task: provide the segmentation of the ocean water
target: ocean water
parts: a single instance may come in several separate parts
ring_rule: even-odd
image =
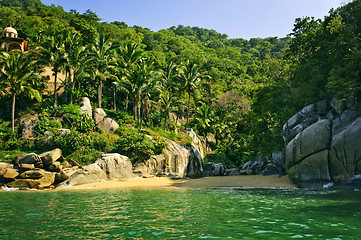
[[[361,192],[357,189],[323,189],[319,190],[289,189],[196,189],[165,188],[163,189],[95,190],[61,191],[26,191],[0,192],[0,239],[361,239]]]

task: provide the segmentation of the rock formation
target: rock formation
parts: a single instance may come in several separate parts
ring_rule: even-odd
[[[286,169],[289,176],[294,182],[301,186],[313,186],[320,185],[331,182],[338,184],[342,184],[351,182],[354,176],[361,173],[361,148],[359,144],[359,139],[361,139],[361,110],[360,106],[350,105],[346,109],[346,105],[338,102],[337,100],[333,99],[330,104],[326,101],[319,102],[315,105],[309,105],[289,119],[283,129],[284,139],[286,143],[285,155],[286,161]]]

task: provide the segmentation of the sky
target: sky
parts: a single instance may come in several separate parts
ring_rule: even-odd
[[[213,29],[219,33],[226,34],[231,38],[241,38],[246,39],[255,38],[278,37],[285,37],[292,32],[293,27],[296,18],[310,16],[323,19],[328,13],[331,8],[337,8],[350,0],[40,0],[47,5],[60,5],[67,11],[74,9],[81,13],[89,9],[97,14],[105,22],[122,21],[131,26],[137,25],[155,31],[180,25],[193,27],[195,26],[208,29]]]

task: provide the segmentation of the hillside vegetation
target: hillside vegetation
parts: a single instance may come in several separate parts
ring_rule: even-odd
[[[3,53],[1,60],[3,70],[0,78],[1,104],[0,148],[5,151],[30,151],[47,147],[38,140],[20,140],[15,120],[26,114],[39,113],[43,123],[39,136],[53,128],[67,127],[72,129],[72,140],[79,138],[79,146],[87,146],[83,151],[109,151],[116,148],[114,144],[130,130],[124,126],[131,123],[137,129],[147,128],[156,135],[174,139],[179,138],[182,129],[192,128],[200,135],[208,139],[207,145],[212,152],[207,159],[237,164],[261,155],[266,155],[283,148],[282,127],[285,121],[305,105],[335,96],[348,101],[358,101],[360,93],[361,23],[361,0],[355,0],[329,13],[323,20],[310,17],[296,19],[293,31],[289,37],[280,39],[275,37],[246,39],[229,39],[227,35],[211,30],[195,27],[176,26],[156,32],[137,26],[129,26],[123,22],[104,23],[91,9],[82,14],[74,10],[67,12],[59,6],[46,6],[38,0],[0,0],[0,26],[6,27],[10,23],[17,29],[19,36],[28,40],[32,49],[29,54]],[[123,130],[114,135],[96,133],[90,120],[82,119],[71,104],[78,103],[81,97],[89,97],[94,106],[105,108],[110,116],[119,122]],[[48,91],[47,79],[37,74],[46,66],[50,66],[56,79],[58,72],[63,72],[66,77]],[[12,78],[10,62],[19,59],[28,65],[21,67],[26,79]],[[50,120],[54,118],[64,118],[56,124]],[[70,121],[65,120],[64,113],[74,118]],[[134,133],[133,139],[145,140]],[[95,144],[92,139],[98,139],[101,143]],[[180,127],[175,120],[182,120]],[[65,89],[62,93],[58,94],[58,89]],[[171,112],[175,117],[169,118]]]

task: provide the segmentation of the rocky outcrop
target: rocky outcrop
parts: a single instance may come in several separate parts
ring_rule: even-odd
[[[79,105],[79,106],[83,113],[87,114],[91,119],[92,117],[92,109],[90,101],[90,99],[86,97],[83,97],[78,105]]]
[[[132,164],[129,158],[116,153],[112,154],[103,154],[101,158],[97,160],[94,164],[88,165],[67,174],[69,177],[68,179],[60,184],[60,187],[65,187],[79,185],[89,183],[100,182],[109,180],[122,179],[132,178],[134,176],[132,172]]]
[[[62,171],[62,167],[67,168],[73,167],[72,165],[62,157],[62,151],[59,148],[39,155],[32,153],[26,155],[22,154],[15,157],[12,164],[6,163],[0,163],[0,184],[6,185],[8,187],[23,189],[34,188],[41,189],[48,188],[52,188],[69,177],[66,173]]]
[[[27,115],[29,114],[22,116],[20,120],[20,129],[22,138],[26,139],[35,137],[34,131],[33,130],[35,126],[37,121],[39,120],[37,115]]]
[[[107,117],[105,112],[104,110],[100,108],[96,108],[93,112],[93,117],[95,124],[96,127],[99,128],[103,129],[105,133],[107,133],[111,131],[115,131],[118,127],[119,129],[119,124],[112,119]]]
[[[361,107],[357,105],[344,104],[337,101],[337,99],[333,99],[330,103],[323,101],[307,107],[292,117],[284,126],[284,139],[286,143],[285,155],[286,157],[286,169],[289,176],[292,180],[300,186],[319,186],[331,182],[338,184],[343,184],[352,181],[355,175],[361,173],[359,167],[361,164],[361,148],[359,142],[361,138]]]

